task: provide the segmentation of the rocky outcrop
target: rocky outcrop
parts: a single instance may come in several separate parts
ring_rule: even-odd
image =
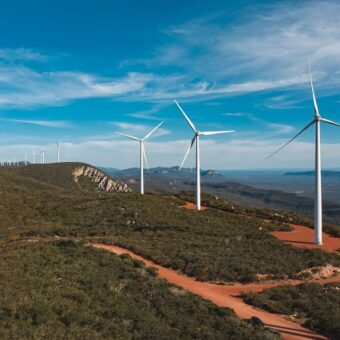
[[[329,264],[325,265],[327,266],[319,266],[304,270],[298,273],[296,277],[301,280],[306,280],[325,279],[330,277],[335,276],[340,274],[340,267],[336,267]]]
[[[97,185],[98,189],[110,192],[114,191],[123,192],[131,192],[131,190],[127,184],[118,181],[111,178],[101,171],[96,168],[89,166],[80,166],[75,168],[72,174],[75,182],[78,183],[81,176],[89,178],[91,182],[95,183]]]

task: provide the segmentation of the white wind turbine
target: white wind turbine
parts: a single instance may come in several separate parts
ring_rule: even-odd
[[[191,141],[188,148],[180,167],[180,170],[184,164],[185,160],[186,160],[193,145],[196,141],[196,209],[201,211],[201,196],[200,173],[200,136],[208,136],[220,134],[225,134],[235,132],[235,130],[219,131],[198,131],[192,122],[182,108],[179,103],[175,100],[177,106],[185,118],[194,133],[194,136]]]
[[[59,142],[56,143],[57,149],[57,163],[60,163],[60,149],[61,143]]]
[[[152,135],[164,122],[162,122],[159,124],[141,139],[138,138],[133,136],[121,133],[118,133],[123,136],[139,142],[140,144],[140,193],[144,195],[144,159],[146,164],[147,168],[149,168],[146,156],[144,144],[144,141]]]
[[[340,126],[340,124],[334,122],[327,119],[321,117],[318,107],[314,90],[310,66],[309,64],[309,71],[310,83],[312,94],[313,103],[314,111],[314,117],[312,121],[305,126],[302,130],[286,143],[276,151],[266,158],[270,158],[280,151],[284,148],[305,131],[315,124],[315,181],[314,204],[314,243],[318,245],[322,245],[322,194],[321,171],[321,158],[320,135],[320,123],[323,122],[331,125]]]
[[[45,147],[43,147],[40,152],[41,156],[41,164],[45,164],[45,154],[46,150]]]

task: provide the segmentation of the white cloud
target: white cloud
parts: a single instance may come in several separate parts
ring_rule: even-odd
[[[222,114],[226,116],[237,117],[241,117],[247,114],[244,113],[242,112],[229,112]]]
[[[138,138],[142,138],[144,136],[154,128],[158,123],[152,126],[141,124],[137,124],[122,122],[111,122],[111,124],[117,127],[121,130],[120,132],[132,135]],[[159,127],[152,135],[152,137],[157,137],[166,135],[170,134],[170,131],[161,127]]]
[[[46,127],[51,127],[62,128],[71,126],[70,123],[69,123],[65,121],[56,121],[38,120],[34,120],[16,119],[12,119],[0,118],[0,121],[17,123],[22,124],[28,124],[41,126]]]
[[[11,49],[7,48],[5,49],[0,49],[0,60],[11,62],[20,61],[31,61],[44,62],[49,60],[50,56],[45,55],[38,52],[34,50],[25,48],[21,48]]]
[[[131,95],[135,92],[141,92],[149,82],[153,81],[156,77],[150,74],[130,73],[124,77],[115,79],[107,78],[91,74],[75,72],[39,72],[24,66],[8,66],[0,65],[0,88],[1,92],[0,107],[6,108],[31,107],[50,105],[62,105],[72,100],[85,98],[106,97],[115,97]]]
[[[271,139],[267,140],[250,140],[230,139],[223,142],[207,139],[203,139],[201,147],[202,169],[245,169],[268,168],[305,168],[314,166],[314,146],[312,142],[298,140],[274,157],[266,161],[266,157],[283,144],[284,140]],[[61,143],[61,156],[63,161],[75,161],[86,162],[96,165],[115,167],[120,168],[135,167],[139,166],[139,149],[137,144],[126,140],[113,140],[109,141],[95,140],[91,140],[80,143]],[[184,155],[188,145],[188,140],[180,140],[161,143],[149,140],[146,144],[146,150],[150,167],[179,165]],[[21,144],[23,145],[11,145],[4,147],[0,147],[0,157],[14,157],[18,160],[23,159],[26,153],[31,157],[34,148],[37,155],[42,145]],[[322,154],[323,168],[339,167],[338,152],[340,144],[322,143]],[[56,144],[46,145],[46,162],[56,162]],[[194,167],[194,151],[193,149],[185,166]]]
[[[340,3],[336,1],[325,1],[321,3],[316,1],[295,1],[269,5],[253,5],[247,10],[237,13],[237,20],[230,21],[227,13],[219,13],[203,18],[195,19],[178,26],[172,27],[167,31],[167,44],[158,47],[148,59],[137,59],[135,63],[142,63],[147,66],[161,70],[165,67],[171,68],[176,74],[185,74],[185,79],[175,88],[162,88],[154,94],[146,94],[146,98],[191,98],[196,99],[220,97],[260,91],[294,88],[294,91],[303,88],[305,97],[308,91],[307,59],[310,55],[317,89],[321,89],[321,95],[333,93],[339,88],[340,82],[339,74],[340,66],[340,22],[338,18]],[[271,108],[275,108],[275,99],[271,104]]]

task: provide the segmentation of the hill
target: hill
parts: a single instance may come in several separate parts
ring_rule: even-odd
[[[90,248],[79,242],[65,241],[60,240],[55,242],[13,243],[0,247],[0,291],[0,338],[5,339],[221,339],[279,339],[276,335],[264,329],[258,329],[248,323],[237,318],[234,312],[227,308],[220,308],[191,294],[175,287],[157,278],[152,270],[145,268],[142,263],[125,256],[117,256]]]
[[[18,172],[29,171],[20,169],[15,171],[0,171],[1,192],[0,203],[0,238],[5,240],[35,237],[79,237],[83,239],[98,239],[126,247],[163,265],[177,269],[203,280],[228,281],[241,281],[248,282],[256,280],[257,274],[267,274],[273,278],[294,277],[302,270],[329,263],[336,265],[339,257],[316,250],[296,249],[279,241],[270,234],[271,230],[287,229],[281,223],[294,221],[293,217],[259,209],[243,208],[227,201],[209,196],[203,198],[203,203],[214,207],[201,214],[193,214],[179,207],[193,197],[185,194],[176,198],[163,195],[141,195],[134,193],[121,194],[113,192],[81,190],[69,190],[27,177],[19,176]],[[47,166],[30,168],[31,177],[39,178],[34,172],[37,168],[39,176],[46,179],[51,169]],[[270,224],[263,222],[264,218],[278,220]],[[268,259],[269,252],[272,256]]]
[[[283,175],[287,176],[313,176],[315,175],[315,171],[305,171],[303,172],[288,172]],[[322,176],[327,178],[328,177],[333,177],[340,178],[340,171],[336,171],[324,170],[322,172]]]
[[[302,196],[299,194],[286,192],[279,190],[274,190],[259,188],[253,186],[230,180],[224,175],[213,170],[202,171],[202,190],[213,195],[217,195],[242,205],[291,211],[305,216],[309,218],[313,218],[314,202],[313,198]],[[153,192],[161,193],[176,194],[182,191],[195,191],[195,185],[194,169],[187,168],[181,170],[177,167],[169,168],[153,168],[145,171],[145,181],[147,190]],[[127,183],[138,191],[139,183],[139,169],[135,168],[125,170],[113,171],[107,169],[108,173],[112,173],[118,179]],[[325,199],[323,203],[324,213],[324,218],[326,222],[340,225],[340,204]]]
[[[340,282],[334,282],[323,285],[316,283],[304,283],[297,286],[284,286],[267,289],[260,293],[248,293],[243,295],[245,302],[274,313],[284,314],[302,322],[308,328],[318,331],[331,339],[338,339],[340,332]]]
[[[125,184],[114,179],[109,175],[93,166],[83,163],[79,163],[69,162],[71,163],[37,164],[31,164],[27,166],[13,168],[9,168],[8,171],[10,171],[17,175],[37,180],[63,189],[72,190],[94,190],[117,191],[127,192],[132,190]]]
[[[264,278],[272,280],[298,277],[304,270],[329,264],[340,267],[340,257],[334,253],[327,253],[321,250],[299,249],[283,243],[271,235],[272,230],[290,230],[286,222],[295,221],[299,216],[278,213],[264,209],[245,208],[226,200],[209,195],[203,195],[203,204],[210,207],[199,214],[180,207],[194,196],[190,193],[181,193],[178,197],[156,194],[139,195],[133,192],[120,192],[100,190],[90,190],[72,182],[72,171],[80,165],[76,164],[35,166],[18,169],[0,169],[0,278],[0,290],[5,293],[0,295],[0,334],[2,338],[48,338],[52,335],[58,338],[101,338],[106,337],[129,338],[169,338],[169,333],[174,339],[201,338],[226,339],[230,338],[275,339],[275,335],[237,319],[232,311],[216,307],[155,278],[155,272],[125,256],[119,257],[91,249],[85,246],[90,242],[120,245],[157,263],[204,281],[227,282],[254,282]],[[68,178],[63,180],[58,177],[64,170]]]
[[[168,178],[177,179],[193,179],[195,176],[195,168],[184,168],[180,169],[177,165],[172,167],[158,167],[147,169],[145,169],[145,173],[149,175],[157,175],[164,176]],[[132,168],[121,170],[113,168],[100,168],[112,175],[120,178],[133,177],[138,177],[140,172],[139,168]],[[202,178],[208,181],[217,181],[224,180],[227,178],[222,174],[215,170],[201,170],[201,174]]]

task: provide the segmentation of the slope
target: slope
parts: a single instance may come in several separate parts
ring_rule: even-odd
[[[114,179],[102,171],[93,166],[83,163],[68,162],[70,163],[38,164],[34,164],[16,168],[9,168],[8,170],[13,172],[14,174],[29,178],[35,179],[67,190],[76,190],[91,191],[95,190],[118,191],[130,191],[130,188],[125,184]]]

